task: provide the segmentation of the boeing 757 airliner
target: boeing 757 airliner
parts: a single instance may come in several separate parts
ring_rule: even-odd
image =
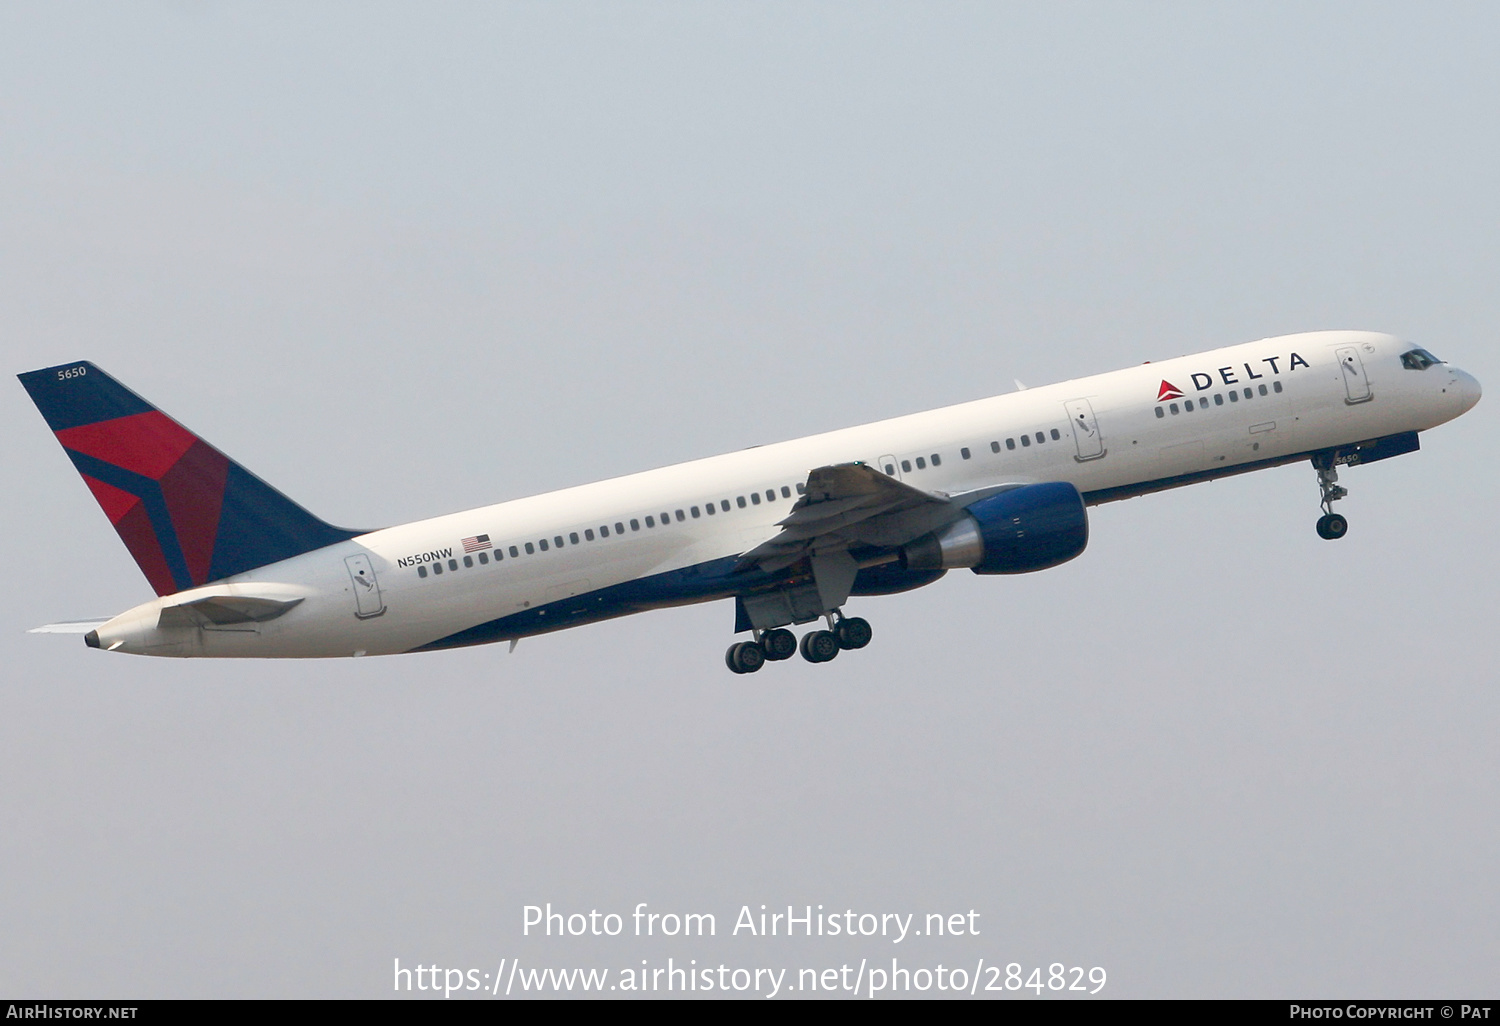
[[[37,631],[81,633],[89,647],[135,654],[188,657],[325,657],[407,653],[517,639],[645,610],[732,599],[738,640],[726,653],[730,670],[745,674],[798,653],[815,664],[871,642],[870,623],[842,612],[850,597],[894,594],[934,583],[952,568],[988,575],[1036,572],[1078,557],[1088,542],[1090,505],[1298,461],[1311,462],[1321,494],[1320,537],[1338,540],[1349,525],[1331,506],[1346,495],[1338,469],[1417,451],[1420,433],[1468,412],[1482,395],[1477,379],[1420,348],[1385,334],[1335,330],[1265,339],[376,530],[338,528],[316,517],[86,361],[21,374],[19,378],[158,596],[109,620],[47,625]],[[822,622],[799,641],[787,627]]]

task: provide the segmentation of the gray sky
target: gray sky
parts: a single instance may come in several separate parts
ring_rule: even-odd
[[[165,4],[0,6],[0,346],[8,373],[88,357],[320,515],[351,527],[381,526],[752,445],[1284,332],[1346,326],[1403,333],[1500,388],[1495,293],[1500,274],[1500,14],[1492,4]],[[1296,466],[1095,509],[1090,551],[1063,568],[1012,580],[955,573],[924,592],[851,604],[877,631],[873,647],[819,667],[795,660],[744,678],[723,669],[733,614],[727,603],[631,618],[502,647],[354,662],[197,662],[113,657],[22,630],[50,620],[117,613],[151,592],[17,383],[0,406],[8,582],[0,598],[0,994],[62,996],[384,996],[393,960],[465,968],[682,964],[821,968],[853,962],[1104,966],[1111,996],[1470,996],[1500,989],[1496,665],[1494,399],[1425,438],[1422,453],[1348,472],[1348,539],[1320,542],[1313,471]],[[728,937],[741,905],[909,913],[979,911],[980,937],[889,941]],[[523,939],[521,907],[549,901],[563,910],[715,912],[715,939]]]

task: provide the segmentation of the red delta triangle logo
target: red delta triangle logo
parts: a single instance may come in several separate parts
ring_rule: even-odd
[[[1183,397],[1184,393],[1175,386],[1166,380],[1162,380],[1156,402],[1161,402]]]

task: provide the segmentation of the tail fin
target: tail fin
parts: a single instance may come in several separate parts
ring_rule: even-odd
[[[88,362],[77,362],[18,375],[21,381],[157,594],[170,594],[345,540],[360,532],[335,527],[312,515]]]

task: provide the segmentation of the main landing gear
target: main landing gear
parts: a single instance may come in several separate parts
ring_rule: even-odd
[[[755,640],[735,643],[726,652],[726,664],[731,671],[738,674],[757,672],[767,661],[781,661],[789,658],[799,650],[808,662],[819,663],[831,661],[843,650],[863,648],[871,642],[873,631],[868,621],[858,617],[845,617],[836,610],[826,616],[831,629],[811,631],[804,635],[799,644],[794,634],[785,628],[755,631]]]
[[[1332,512],[1330,504],[1347,496],[1349,490],[1337,484],[1338,478],[1337,466],[1331,459],[1315,457],[1313,462],[1316,470],[1321,496],[1321,504],[1324,514],[1317,522],[1316,530],[1319,536],[1326,540],[1336,540],[1344,537],[1348,530],[1348,521],[1344,516]]]

